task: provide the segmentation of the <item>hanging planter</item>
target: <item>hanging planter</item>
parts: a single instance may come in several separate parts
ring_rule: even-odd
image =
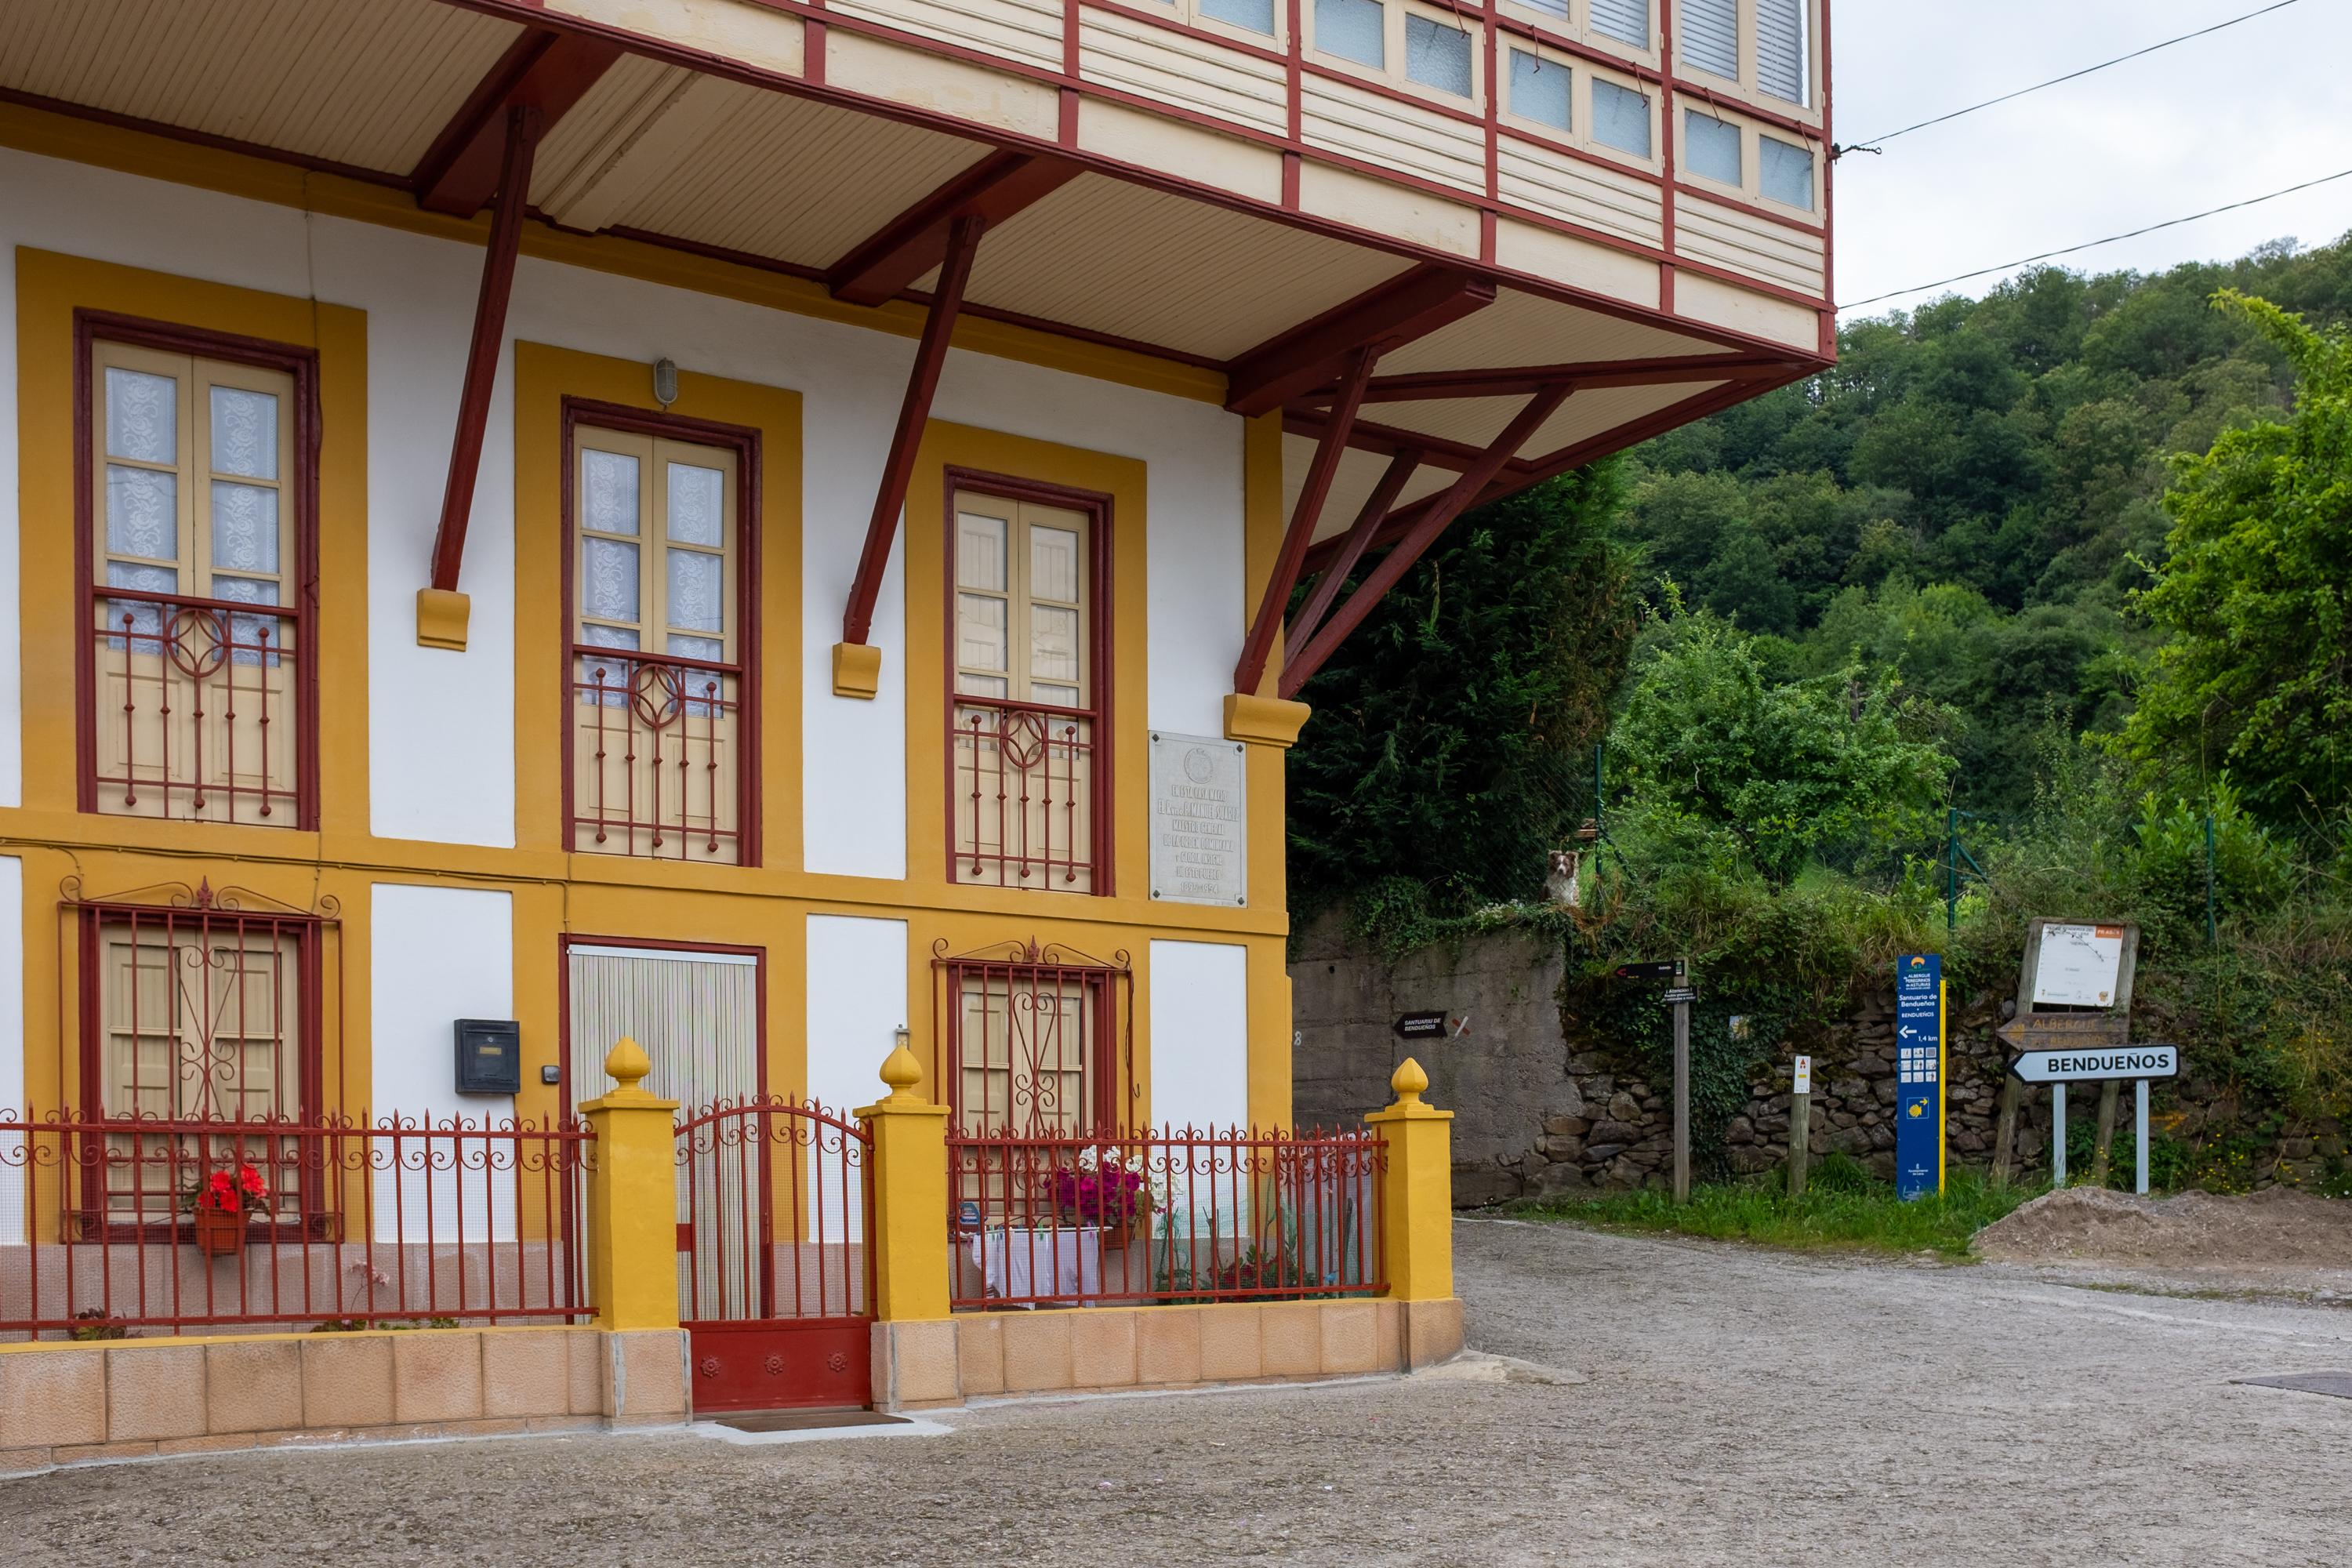
[[[247,1212],[198,1207],[194,1214],[194,1241],[199,1252],[209,1258],[240,1254],[244,1247],[250,1217]]]
[[[240,1164],[235,1172],[217,1170],[181,1196],[181,1207],[191,1215],[194,1244],[205,1258],[219,1258],[239,1254],[245,1247],[252,1215],[269,1212],[270,1205],[267,1184],[251,1164]]]

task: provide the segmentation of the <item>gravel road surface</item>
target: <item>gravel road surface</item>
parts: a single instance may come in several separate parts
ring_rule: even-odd
[[[2020,1268],[1796,1258],[1723,1245],[1472,1220],[1458,1226],[1460,1279],[1476,1350],[1581,1375],[1555,1382],[1492,1362],[1400,1381],[1187,1395],[997,1405],[951,1415],[951,1433],[738,1446],[686,1435],[547,1438],[255,1454],[82,1468],[0,1483],[0,1559],[63,1568],[82,1564],[481,1564],[1046,1563],[1078,1567],[1269,1562],[1340,1564],[2056,1564],[2340,1565],[2352,1561],[2352,1401],[2231,1384],[2231,1378],[2352,1368],[2352,1311],[2328,1307],[2151,1296],[2056,1285]]]

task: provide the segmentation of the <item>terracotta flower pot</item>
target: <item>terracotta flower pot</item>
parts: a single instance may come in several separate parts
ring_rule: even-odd
[[[199,1207],[194,1211],[194,1241],[200,1253],[208,1258],[233,1256],[241,1252],[245,1245],[250,1216],[247,1213]]]

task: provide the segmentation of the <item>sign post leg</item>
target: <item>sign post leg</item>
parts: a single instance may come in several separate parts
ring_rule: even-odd
[[[2053,1145],[2052,1183],[2053,1188],[2062,1188],[2067,1184],[2065,1126],[2067,1087],[2063,1081],[2052,1084],[2053,1104]]]
[[[2144,1079],[2137,1080],[2136,1131],[2136,1192],[2143,1196],[2148,1193],[2150,1183],[2149,1121],[2149,1080]]]
[[[1674,1142],[1673,1201],[1677,1205],[1686,1204],[1689,1198],[1690,1158],[1689,1100],[1690,1047],[1688,1002],[1676,1001],[1674,1005]]]
[[[1790,1198],[1801,1197],[1805,1190],[1810,1150],[1810,1114],[1811,1096],[1808,1092],[1792,1094],[1791,1103],[1787,1188]]]

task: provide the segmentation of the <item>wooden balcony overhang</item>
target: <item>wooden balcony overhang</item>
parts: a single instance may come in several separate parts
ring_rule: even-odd
[[[1246,692],[1265,674],[1278,608],[1297,580],[1377,552],[1416,555],[1457,512],[1823,368],[1833,347],[1829,223],[1694,184],[1675,170],[1672,129],[1677,93],[1724,109],[1719,92],[1681,78],[1668,52],[1612,56],[1515,19],[1492,0],[1457,7],[1496,34],[1601,64],[1664,100],[1664,149],[1651,169],[1626,169],[1502,121],[1490,92],[1477,115],[1433,121],[1483,145],[1484,174],[1434,178],[1380,144],[1344,146],[1307,121],[1314,105],[1344,97],[1426,121],[1439,110],[1343,78],[1288,37],[1266,50],[1114,0],[985,0],[1051,19],[1063,42],[1040,55],[1000,27],[946,32],[925,0],[308,0],[294,20],[278,0],[16,0],[0,14],[0,100],[237,151],[404,190],[425,210],[467,215],[491,205],[494,219],[431,584],[454,591],[518,233],[528,224],[666,247],[815,282],[846,303],[934,306],[885,472],[844,637],[861,643],[911,456],[959,313],[1222,374],[1236,413],[1281,415],[1290,530],[1234,676]],[[1104,63],[1149,47],[1212,73],[1244,67],[1282,99],[1279,115],[1191,110]],[[1276,681],[1286,694],[1305,676],[1300,656],[1352,625],[1351,605],[1322,591]],[[1827,213],[1827,110],[1789,116],[1751,99],[1728,108],[1819,153]],[[1605,185],[1639,222],[1524,191],[1528,167]]]

